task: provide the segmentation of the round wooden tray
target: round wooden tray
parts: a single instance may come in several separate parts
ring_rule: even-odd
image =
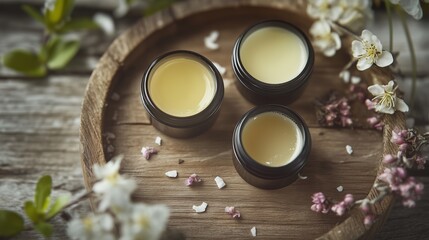
[[[314,99],[324,97],[332,88],[344,92],[344,87],[337,75],[350,56],[341,50],[334,58],[326,58],[318,54],[310,84],[301,98],[290,106],[304,118],[310,128],[313,144],[309,162],[302,172],[308,179],[298,180],[293,184],[281,190],[261,190],[247,184],[236,172],[232,163],[231,138],[234,126],[241,116],[253,106],[242,98],[236,88],[230,58],[233,45],[240,33],[249,26],[259,21],[269,19],[281,19],[291,22],[307,32],[313,22],[305,15],[305,5],[298,1],[264,1],[217,0],[213,1],[187,1],[178,3],[167,10],[140,21],[116,40],[102,57],[89,82],[82,109],[81,130],[82,163],[86,187],[90,189],[95,180],[92,170],[93,163],[104,164],[115,154],[124,154],[121,172],[135,178],[138,182],[138,189],[134,196],[136,201],[167,204],[171,210],[169,227],[183,232],[190,239],[244,239],[250,237],[250,229],[255,225],[258,230],[258,237],[262,239],[313,239],[318,237],[332,239],[353,239],[369,237],[382,224],[393,201],[390,196],[376,206],[376,212],[380,214],[379,221],[369,229],[362,224],[363,214],[356,208],[349,216],[341,218],[331,215],[316,214],[310,210],[312,192],[322,191],[337,199],[343,198],[345,192],[354,194],[356,198],[373,198],[378,194],[372,187],[381,168],[381,158],[383,154],[393,152],[395,147],[389,142],[392,126],[388,123],[383,134],[369,129],[331,129],[320,127],[315,116]],[[160,54],[177,49],[184,49],[196,51],[227,68],[225,79],[225,97],[219,118],[212,128],[201,136],[189,139],[175,139],[165,136],[152,127],[140,100],[140,83],[143,73],[151,61]],[[156,146],[154,142],[156,136],[162,136],[163,142],[159,153],[147,162],[140,153],[141,146]],[[220,49],[213,52],[205,48],[202,39],[213,30],[218,30]],[[386,82],[390,74],[374,67],[367,75],[367,80]],[[183,181],[192,173],[198,173],[204,180],[202,186],[186,187]],[[242,212],[242,219],[234,220],[224,213],[225,206],[235,206]],[[192,210],[192,205],[199,205],[203,200],[209,204],[206,213],[198,214]],[[217,188],[213,178],[219,174],[227,183],[227,187],[221,190]],[[404,126],[403,115],[386,116],[386,123],[396,119],[396,125]],[[165,171],[176,170],[180,173],[178,179],[170,179],[164,176]],[[108,132],[115,134],[116,139],[107,141],[103,135]],[[348,155],[344,149],[347,144],[353,146],[354,154]],[[360,122],[365,122],[362,114],[354,110],[354,116],[361,116]],[[341,184],[345,191],[341,194],[335,189]],[[111,98],[114,93],[121,97],[117,102]],[[178,164],[179,159],[185,160],[184,164]]]

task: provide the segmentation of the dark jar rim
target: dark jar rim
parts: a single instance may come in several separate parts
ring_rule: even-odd
[[[311,149],[311,136],[308,127],[302,118],[296,113],[287,107],[279,104],[269,104],[255,107],[246,113],[237,124],[234,130],[232,139],[233,151],[236,159],[242,167],[252,174],[260,178],[267,179],[278,179],[289,178],[297,174],[304,166],[308,160]],[[248,120],[255,116],[268,112],[274,112],[282,114],[292,120],[298,127],[301,132],[303,143],[302,151],[292,160],[283,166],[275,167],[270,167],[259,163],[247,154],[242,143],[241,137],[243,129]]]
[[[205,57],[195,52],[187,50],[175,50],[162,54],[155,59],[146,70],[141,82],[141,99],[144,107],[150,116],[165,125],[176,128],[188,128],[197,126],[203,124],[208,119],[214,116],[219,111],[224,95],[224,86],[222,76],[212,62]],[[201,61],[203,64],[204,62],[214,75],[215,85],[216,89],[213,98],[208,106],[201,111],[194,115],[183,117],[174,116],[167,113],[158,108],[150,96],[148,87],[150,74],[153,69],[164,59],[175,55],[186,55]]]
[[[255,24],[245,30],[238,38],[233,48],[232,59],[232,63],[233,69],[238,79],[244,86],[250,90],[262,95],[278,95],[293,91],[301,87],[306,84],[312,71],[314,63],[314,51],[311,42],[303,31],[291,23],[280,20],[267,20]],[[278,27],[283,28],[296,34],[303,42],[308,53],[308,59],[302,71],[294,78],[283,83],[275,84],[271,84],[263,82],[255,78],[247,71],[242,63],[240,55],[240,49],[242,44],[247,37],[254,32],[265,27]]]

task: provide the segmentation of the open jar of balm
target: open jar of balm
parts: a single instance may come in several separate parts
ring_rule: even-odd
[[[153,126],[167,135],[180,138],[191,137],[197,135],[210,127],[213,123],[217,116],[223,99],[224,91],[224,87],[222,77],[211,61],[204,57],[194,52],[182,50],[178,50],[164,54],[153,61],[145,73],[141,85],[141,95],[143,104],[152,121]]]
[[[233,49],[232,58],[232,64],[234,72],[238,80],[237,85],[240,92],[246,99],[255,104],[271,103],[288,104],[297,99],[302,93],[311,74],[314,62],[314,52],[311,43],[303,32],[292,24],[283,21],[275,20],[270,20],[256,24],[245,31],[237,40]]]
[[[275,189],[284,187],[290,184],[296,180],[300,171],[306,163],[311,149],[311,138],[308,127],[300,116],[288,108],[281,105],[271,104],[256,107],[245,114],[237,124],[234,130],[232,142],[234,155],[233,162],[235,167],[240,176],[248,183],[259,188],[268,189]]]

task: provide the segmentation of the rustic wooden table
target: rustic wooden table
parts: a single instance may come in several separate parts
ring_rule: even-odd
[[[0,66],[0,208],[12,209],[21,212],[24,201],[33,197],[35,183],[41,175],[50,174],[53,178],[55,191],[54,196],[69,192],[75,194],[83,191],[83,180],[80,162],[78,129],[79,130],[81,104],[88,79],[94,64],[102,54],[112,39],[99,34],[88,34],[85,38],[84,47],[68,68],[62,71],[53,73],[43,79],[33,79],[20,76]],[[36,48],[40,37],[40,26],[31,21],[20,9],[20,1],[3,0],[0,4],[0,56],[15,47]],[[414,209],[404,209],[399,202],[394,207],[384,227],[377,235],[377,239],[429,239],[429,191],[427,191]],[[429,70],[424,65],[429,55],[428,49],[429,39],[424,25],[429,23],[427,19],[419,22],[410,21],[420,64],[419,74],[421,94],[429,88]],[[109,0],[101,4],[96,1],[78,1],[78,13],[88,15],[100,10],[111,10],[117,1]],[[375,22],[369,27],[387,43],[386,17],[381,13],[377,13]],[[53,239],[65,239],[65,222],[59,218],[54,218],[55,229]],[[407,48],[404,38],[400,36],[401,26],[396,22],[398,38],[395,43],[396,48],[405,53]],[[18,239],[42,239],[41,235],[27,229]],[[135,21],[135,17],[118,20],[119,31],[123,30]],[[77,213],[84,213],[90,210],[88,201],[71,210]],[[400,54],[404,57],[402,71],[409,76],[410,68],[406,54]],[[419,97],[421,107],[428,103],[428,95]],[[428,120],[427,108],[423,107],[419,110],[425,114],[423,120]],[[421,177],[422,181],[429,187],[429,178]],[[40,3],[40,1],[28,0],[24,2]]]

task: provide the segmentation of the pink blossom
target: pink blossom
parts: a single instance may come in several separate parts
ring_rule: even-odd
[[[375,221],[375,216],[372,214],[368,214],[370,215],[366,215],[364,218],[364,224],[367,226],[371,226]]]
[[[188,186],[190,186],[196,183],[198,183],[202,181],[202,180],[198,175],[194,173],[195,174],[192,174],[186,179],[185,184]]]
[[[324,194],[321,192],[317,192],[319,193],[315,193],[312,195],[312,199],[313,205],[311,206],[311,210],[317,212],[321,212],[325,214],[329,212],[330,207],[330,203],[329,202],[326,198]]]
[[[152,147],[143,147],[141,150],[142,155],[143,155],[146,160],[149,160],[153,154],[157,154],[158,152],[159,151]]]
[[[408,134],[408,132],[407,130],[403,130],[395,129],[396,130],[392,130],[392,133],[391,142],[396,144],[399,145],[406,143],[406,139]]]
[[[372,110],[375,109],[376,103],[370,100],[371,99],[366,99],[365,102],[366,107],[367,105],[368,110]]]
[[[225,207],[225,212],[230,215],[233,217],[231,218],[237,219],[241,217],[241,215],[239,211],[234,208],[236,207],[232,206],[230,207]]]
[[[331,210],[337,214],[338,216],[342,216],[347,210],[351,208],[351,207],[354,203],[354,199],[352,194],[346,194],[344,200],[338,203],[333,205],[331,208]]]
[[[398,158],[397,157],[390,154],[388,154],[384,156],[383,159],[383,163],[388,164],[392,164],[398,161]]]
[[[381,131],[383,129],[384,125],[384,123],[382,121],[380,116],[378,115],[377,115],[373,117],[370,117],[366,119],[369,125],[377,130]]]
[[[406,152],[409,146],[410,145],[406,143],[402,143],[403,144],[400,144],[398,149],[400,150],[398,151]]]
[[[425,165],[427,160],[426,161],[426,157],[422,157],[421,155],[417,155],[416,158],[415,162],[417,165],[417,169],[425,169]]]
[[[404,168],[400,167],[393,167],[391,168],[385,168],[383,173],[378,176],[378,179],[388,184],[389,184],[389,186],[392,191],[396,191],[399,189],[399,185],[405,180],[406,176],[406,171]]]
[[[399,186],[399,195],[403,198],[402,202],[404,207],[408,207],[410,208],[415,206],[415,201],[421,198],[421,196],[423,193],[424,185],[420,182],[419,182],[413,177],[409,177],[404,183]]]

